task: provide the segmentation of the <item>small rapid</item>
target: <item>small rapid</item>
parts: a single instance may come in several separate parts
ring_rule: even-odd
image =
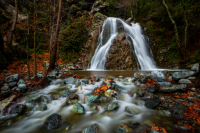
[[[122,123],[126,123],[129,121],[139,122],[142,125],[134,130],[136,132],[143,132],[152,124],[148,122],[153,119],[155,121],[152,123],[160,123],[161,120],[160,117],[166,118],[166,120],[170,118],[163,116],[162,117],[163,113],[150,109],[146,108],[143,101],[138,99],[136,95],[136,92],[140,86],[136,85],[137,84],[131,82],[132,80],[131,78],[121,81],[118,77],[113,80],[119,88],[121,93],[116,97],[111,97],[107,96],[106,99],[107,99],[105,103],[93,104],[87,104],[85,100],[85,96],[93,93],[96,88],[100,88],[105,81],[102,77],[100,80],[95,82],[93,81],[88,84],[85,83],[80,80],[75,81],[77,82],[81,81],[81,83],[78,87],[74,84],[63,85],[61,80],[54,81],[51,85],[35,93],[30,94],[23,97],[18,100],[19,103],[22,103],[28,106],[32,105],[34,108],[24,116],[18,117],[15,115],[9,114],[5,115],[14,119],[14,123],[7,128],[2,129],[2,133],[12,133],[16,132],[25,133],[47,133],[48,131],[43,128],[43,124],[49,115],[56,113],[62,116],[62,126],[55,130],[55,132],[62,133],[64,132],[73,133],[81,132],[83,129],[88,127],[96,123],[98,126],[98,133],[108,133],[115,132],[116,128],[120,126]],[[72,112],[73,104],[66,104],[66,97],[61,95],[67,90],[71,90],[72,91],[76,90],[75,95],[76,93],[79,97],[77,102],[81,103],[85,110],[85,114],[75,114]],[[31,97],[35,97],[39,95],[43,100],[41,101],[47,105],[47,110],[42,111],[38,111],[37,108],[40,104],[38,103],[28,103],[28,101]],[[107,111],[108,103],[118,102],[119,108],[113,111]],[[126,107],[132,108],[137,111],[137,114],[131,115],[125,111]],[[0,120],[6,120],[5,116],[0,116]],[[55,98],[58,94],[59,97],[55,99],[52,99],[52,95],[53,93]],[[94,106],[98,106],[98,110],[94,110]],[[130,95],[130,92],[133,93],[133,96]],[[168,126],[171,124],[169,121]],[[70,122],[70,128],[68,127]]]
[[[133,43],[133,45],[129,40],[130,45],[132,45],[134,46],[134,52],[137,58],[137,62],[139,63],[141,70],[152,70],[157,69],[157,68],[151,53],[147,42],[146,41],[141,29],[140,25],[137,23],[132,23],[132,26],[129,25],[122,20],[118,18],[109,17],[104,23],[102,29],[101,33],[100,33],[98,41],[98,45],[92,58],[90,68],[87,70],[105,70],[105,65],[109,49],[112,44],[113,41],[118,34],[118,22],[122,23],[124,30],[124,31],[131,39]],[[105,35],[106,33],[106,37]]]

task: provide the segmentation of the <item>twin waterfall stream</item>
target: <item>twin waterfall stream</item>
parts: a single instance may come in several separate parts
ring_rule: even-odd
[[[141,70],[152,70],[157,68],[155,63],[153,59],[150,55],[151,52],[149,51],[147,42],[146,42],[145,38],[142,34],[141,28],[139,24],[137,22],[136,24],[132,23],[132,26],[129,25],[122,20],[118,18],[109,17],[104,23],[102,28],[102,32],[100,34],[98,41],[98,46],[91,61],[90,69],[88,70],[105,70],[105,66],[106,60],[108,53],[110,47],[113,41],[118,34],[118,22],[120,22],[123,26],[125,34],[127,34],[131,39],[133,43],[132,44],[129,40],[130,45],[133,45],[135,50],[134,52],[137,58],[137,60],[140,66]],[[106,31],[106,37],[109,37],[110,38],[105,41],[106,38],[105,39],[104,35]]]

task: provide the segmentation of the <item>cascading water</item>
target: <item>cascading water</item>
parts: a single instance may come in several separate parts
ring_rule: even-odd
[[[122,20],[118,18],[109,17],[104,23],[102,29],[102,31],[99,37],[98,43],[99,43],[97,48],[91,61],[91,65],[89,70],[104,70],[107,56],[109,49],[113,41],[117,35],[118,34],[118,30],[117,21],[118,21],[122,24],[124,28],[124,32],[130,37],[133,43],[135,55],[136,55],[138,62],[141,68],[141,70],[150,70],[157,69],[156,65],[153,59],[153,58],[150,57],[150,53],[147,47],[147,45],[144,37],[142,34],[141,28],[139,24],[137,22],[136,24],[132,23],[132,26],[129,25]],[[105,36],[104,32],[108,32],[107,33],[106,37],[109,37],[109,40],[108,38],[104,44],[105,39],[104,36]]]

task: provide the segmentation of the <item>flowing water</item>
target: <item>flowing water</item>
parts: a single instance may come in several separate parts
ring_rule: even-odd
[[[133,45],[134,47],[134,52],[137,58],[137,60],[140,66],[141,70],[152,70],[157,69],[156,65],[152,57],[152,55],[149,48],[141,29],[140,25],[137,23],[132,23],[132,26],[129,25],[122,20],[118,18],[109,17],[104,23],[102,28],[102,32],[100,33],[98,42],[98,46],[95,51],[94,55],[91,61],[90,69],[88,70],[103,70],[105,69],[105,65],[109,49],[113,41],[118,34],[118,23],[120,22],[123,26],[125,34],[126,34],[131,38],[132,42],[132,44],[129,40],[130,45]],[[106,38],[105,36],[106,33]]]
[[[141,84],[137,83],[132,83],[130,77],[125,81],[120,81],[118,77],[113,73],[109,73],[107,70],[107,74],[104,74],[99,82],[94,82],[91,84],[81,84],[81,91],[80,89],[76,92],[79,96],[78,101],[84,106],[85,110],[85,114],[75,114],[71,112],[73,105],[66,105],[66,97],[61,96],[56,100],[52,100],[51,94],[60,95],[63,91],[68,89],[72,90],[77,89],[74,84],[70,85],[59,85],[63,80],[57,80],[49,86],[36,92],[31,93],[24,96],[17,100],[16,104],[22,103],[30,107],[30,103],[26,102],[29,97],[37,95],[41,95],[43,98],[42,102],[47,104],[47,110],[43,111],[37,111],[37,109],[34,109],[25,115],[20,117],[14,115],[8,114],[5,116],[0,116],[0,123],[11,119],[15,122],[9,126],[4,128],[0,127],[0,132],[3,133],[48,133],[48,131],[42,127],[45,120],[49,116],[53,113],[56,113],[62,116],[62,124],[59,128],[52,131],[52,132],[65,133],[80,133],[85,128],[92,125],[92,124],[97,123],[98,127],[98,133],[114,133],[117,127],[129,121],[139,122],[141,125],[134,129],[133,128],[133,132],[141,133],[154,124],[164,127],[167,131],[172,132],[174,129],[174,124],[172,119],[170,116],[168,111],[158,111],[146,108],[143,101],[138,98],[134,93],[140,88],[145,88],[145,86]],[[124,90],[119,94],[117,98],[107,98],[110,100],[106,103],[100,103],[98,106],[100,107],[98,111],[93,111],[94,105],[90,105],[86,104],[84,100],[84,96],[89,93],[92,93],[96,87],[100,87],[104,77],[114,76],[112,74],[117,77],[114,80],[118,86],[122,86]],[[115,111],[111,111],[109,112],[105,109],[109,103],[113,101],[119,102],[120,107]],[[139,110],[139,114],[133,116],[128,114],[124,111],[126,106],[135,108],[135,109]],[[84,75],[80,75],[80,77],[91,76],[87,73]],[[33,104],[34,108],[37,108],[38,104]],[[128,93],[132,92],[134,94],[132,96]],[[127,74],[134,73],[129,71]]]

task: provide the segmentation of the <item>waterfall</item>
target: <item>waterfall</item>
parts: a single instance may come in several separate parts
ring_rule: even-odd
[[[134,52],[137,58],[137,60],[140,66],[141,70],[150,70],[157,69],[156,65],[153,59],[154,58],[151,58],[150,52],[148,48],[148,44],[146,43],[145,38],[142,34],[142,31],[140,26],[137,22],[136,24],[132,23],[132,26],[129,25],[122,20],[118,18],[109,17],[104,23],[100,34],[98,40],[98,45],[96,49],[93,57],[91,61],[90,69],[88,70],[103,70],[105,69],[105,65],[109,49],[112,44],[113,41],[118,34],[118,27],[117,22],[119,22],[123,25],[124,31],[131,39],[133,43],[132,45],[134,46]]]

